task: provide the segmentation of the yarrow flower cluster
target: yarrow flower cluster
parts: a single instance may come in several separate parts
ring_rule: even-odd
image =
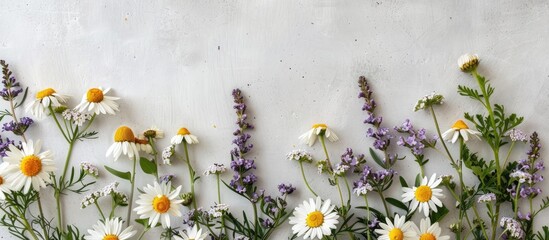
[[[228,212],[229,208],[230,207],[226,204],[219,203],[211,207],[209,211],[208,209],[208,213],[210,217],[211,218],[219,218],[224,214]]]
[[[500,221],[500,227],[502,227],[503,228],[507,238],[511,237],[515,239],[524,239],[525,233],[522,229],[522,225],[516,220],[512,218],[508,217],[502,217]]]
[[[63,111],[62,115],[64,119],[68,121],[72,121],[73,123],[74,124],[80,127],[87,121],[91,120],[93,116],[92,114],[87,113],[83,113],[75,109],[68,109],[64,111]]]
[[[118,188],[119,183],[117,182],[113,182],[98,190],[90,193],[91,194],[86,195],[81,202],[81,208],[83,209],[87,207],[92,204],[94,204],[101,198],[107,196],[112,196],[115,201],[118,205],[124,206],[128,204],[128,198],[126,194],[117,190]]]
[[[509,131],[505,134],[511,139],[511,141],[515,142],[519,141],[523,142],[527,142],[528,141],[528,137],[527,136],[522,130],[518,129],[513,129]]]
[[[496,200],[496,195],[493,193],[488,193],[480,196],[479,197],[477,201],[479,203],[484,203],[495,202]]]
[[[164,148],[161,155],[163,162],[163,164],[170,165],[171,165],[171,157],[174,155],[175,151],[175,145],[169,145],[168,147]]]
[[[226,170],[226,168],[224,164],[214,163],[213,165],[209,166],[207,170],[204,171],[204,175],[208,176],[209,175],[217,174],[221,174],[225,172]]]
[[[287,159],[291,161],[302,161],[307,162],[309,163],[313,161],[312,155],[308,152],[304,150],[300,149],[296,150],[294,150],[290,152],[287,156]]]
[[[97,167],[92,164],[88,162],[82,162],[80,165],[82,171],[89,175],[90,175],[96,178],[99,176],[99,171]]]
[[[435,105],[442,105],[444,102],[444,96],[440,94],[433,92],[432,94],[426,95],[417,101],[416,105],[415,105],[413,110],[417,112],[417,111],[427,109]]]

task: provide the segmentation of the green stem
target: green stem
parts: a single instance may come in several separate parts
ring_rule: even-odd
[[[485,228],[481,218],[480,217],[480,213],[479,215],[478,211],[476,207],[476,204],[472,204],[472,206],[474,213],[480,224],[479,224],[481,228],[483,234],[486,240],[487,238],[488,240],[488,236]]]
[[[103,220],[104,220],[106,219],[104,214],[101,208],[97,202],[96,200],[94,203],[96,206]]]
[[[446,152],[448,157],[455,166],[455,162],[452,156],[449,151],[447,146],[442,136],[439,124],[433,107],[431,105],[430,108],[429,108],[434,121],[437,132],[439,139],[439,140],[442,144]]]
[[[65,191],[65,176],[68,169],[68,167],[72,153],[75,141],[70,141],[69,144],[69,148],[67,154],[63,171],[63,173],[60,177],[59,182],[59,188],[55,194],[57,212],[57,216],[58,226],[61,232],[64,232],[63,216],[62,212],[61,201],[61,194],[62,196],[64,189]]]
[[[328,168],[330,171],[331,174],[333,171],[332,165],[330,161],[329,152],[328,154],[327,148],[325,143],[325,139],[323,134],[319,135],[320,140],[325,154],[328,167]]]
[[[343,177],[347,191],[348,200],[349,206],[351,202],[351,193],[350,186],[346,177]]]
[[[382,200],[382,201],[386,214],[387,217],[391,216],[389,210],[384,196],[383,193],[382,189],[378,189],[377,191],[379,195]]]
[[[33,238],[33,239],[37,240],[39,239],[35,233],[33,228],[32,227],[29,223],[27,219],[22,212],[18,209],[17,209],[19,216],[23,222],[25,227],[29,233],[30,233]]]
[[[45,217],[43,213],[43,211],[41,199],[38,191],[37,194],[37,201],[39,209],[40,215],[42,218],[40,220],[40,224],[43,230],[43,233],[46,240],[49,240],[49,235],[45,226],[45,222],[44,221]]]
[[[216,173],[217,186],[218,204],[221,204],[221,200],[220,181],[220,174],[218,173]],[[224,217],[225,213],[222,213],[221,219],[221,223],[222,227],[221,232],[224,232],[226,236],[227,235],[227,231],[225,223],[225,219]]]
[[[254,217],[254,239],[258,239],[258,228],[259,224],[258,217],[257,204],[255,202],[251,205],[253,205]]]
[[[369,205],[367,197],[367,195],[364,195],[365,205],[366,203],[367,215],[366,229],[367,233],[367,240],[371,240],[371,235],[369,226],[370,220],[370,212]]]
[[[517,185],[515,194],[514,203],[514,213],[516,218],[518,219],[518,207],[519,203],[518,201],[520,194],[519,195],[521,185],[523,184],[519,182]]]
[[[148,232],[151,228],[149,227],[145,227],[141,233],[138,238],[138,240],[141,240],[147,231]]]
[[[316,197],[318,196],[311,187],[306,178],[306,176],[304,172],[303,161],[299,161],[300,165],[301,173],[303,179],[307,187],[312,194]]]
[[[55,122],[62,134],[65,139],[68,143],[70,143],[70,139],[69,138],[61,126],[57,118],[55,113],[50,104],[49,108],[50,114],[53,118]]]
[[[133,199],[135,186],[136,164],[137,166],[137,157],[134,157],[131,183],[131,187],[129,199],[128,206],[127,218],[126,227],[129,227],[130,226],[132,210]]]
[[[197,209],[197,199],[195,195],[195,178],[195,172],[191,164],[189,157],[187,142],[185,141],[183,141],[184,150],[185,154],[186,162],[187,163],[189,172],[190,180],[191,193],[193,200],[192,199],[194,209]]]
[[[511,153],[514,146],[516,142],[514,141],[512,142],[507,154],[504,162],[502,166],[502,169],[505,169]]]
[[[158,153],[156,149],[156,145],[154,141],[154,138],[149,137],[148,139],[148,143],[149,143],[152,149],[153,160],[156,166],[156,172],[155,170],[154,175],[158,181],[159,178],[158,169],[158,163],[157,159]]]
[[[334,178],[338,191],[341,203],[341,205],[342,209],[345,205],[345,204],[342,193],[341,188],[339,183],[339,179],[338,176],[334,176]]]

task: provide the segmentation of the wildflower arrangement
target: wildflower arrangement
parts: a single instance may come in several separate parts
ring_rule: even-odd
[[[190,126],[179,126],[165,147],[160,147],[158,142],[168,134],[155,126],[136,133],[130,126],[120,125],[112,135],[112,144],[105,151],[105,157],[122,163],[127,169],[116,169],[107,165],[99,167],[90,162],[72,163],[74,145],[100,137],[93,120],[116,114],[120,111],[117,97],[111,95],[108,88],[89,88],[75,107],[68,107],[69,97],[50,87],[36,92],[35,99],[29,100],[29,90],[16,80],[5,61],[0,61],[3,77],[1,95],[8,108],[0,112],[4,136],[0,136],[0,155],[4,161],[0,164],[0,223],[11,235],[20,239],[47,240],[76,239],[99,240],[151,239],[218,240],[242,239],[257,240],[273,239],[273,233],[282,227],[288,229],[288,239],[446,240],[451,239],[549,239],[549,227],[536,225],[536,217],[549,206],[549,197],[537,198],[543,194],[539,183],[543,181],[544,164],[541,155],[541,141],[537,132],[526,134],[518,128],[525,118],[507,112],[503,105],[493,104],[491,97],[496,89],[476,70],[480,62],[478,56],[467,54],[458,59],[459,68],[473,77],[473,82],[458,86],[458,93],[477,103],[486,110],[479,113],[467,113],[453,123],[440,123],[435,112],[444,102],[443,95],[432,93],[418,100],[412,111],[426,113],[433,119],[434,132],[416,127],[409,118],[397,126],[388,126],[378,112],[372,86],[364,76],[358,79],[358,96],[363,102],[365,137],[372,141],[372,146],[361,150],[346,148],[339,157],[335,157],[330,143],[340,140],[334,126],[316,122],[298,138],[305,148],[321,146],[320,158],[314,153],[300,149],[290,152],[286,158],[298,164],[308,198],[290,204],[288,196],[298,190],[291,183],[279,183],[274,194],[260,186],[255,170],[261,166],[259,156],[253,152],[252,133],[255,127],[250,121],[247,104],[241,90],[235,89],[232,93],[236,118],[233,147],[225,161],[214,163],[205,169],[195,169],[194,164],[200,157],[192,155],[190,149],[200,143],[199,137],[191,133]],[[82,195],[81,208],[97,209],[97,222],[85,230],[65,221],[66,210],[63,201],[66,195]],[[67,142],[66,153],[52,153],[47,142],[27,136],[27,130],[37,123],[48,119],[57,125],[58,136]],[[304,169],[311,166],[317,170],[319,177],[325,177],[336,196],[322,196],[317,182],[310,181]],[[217,199],[203,200],[199,193],[201,177],[216,181]],[[400,164],[411,159],[417,164],[418,173],[414,180],[399,175]],[[429,173],[424,169],[428,163],[447,166],[455,172]],[[117,180],[106,186],[96,186],[96,179],[105,177],[102,168]],[[512,151],[518,145],[526,145],[527,151],[523,159],[513,159]],[[227,202],[221,193],[239,196],[246,204]],[[45,207],[56,208],[56,216],[46,216],[43,211]],[[148,181],[145,186],[136,186],[136,175]],[[484,156],[476,152],[481,147],[489,148],[491,154]],[[176,162],[185,163],[183,171],[168,166]],[[466,185],[464,174],[475,177],[475,183]],[[52,193],[53,205],[41,199]],[[120,184],[129,186],[130,192],[119,191]],[[19,117],[22,108],[33,117]],[[449,198],[456,204],[444,205],[444,198]],[[174,172],[160,176],[163,168]],[[230,208],[232,204],[238,205],[239,212]]]

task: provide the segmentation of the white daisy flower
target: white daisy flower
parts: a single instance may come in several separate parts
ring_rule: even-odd
[[[121,126],[115,131],[114,138],[114,142],[109,148],[106,153],[107,158],[112,155],[116,162],[122,154],[127,155],[131,159],[139,159],[139,150],[135,142],[135,137],[133,131],[129,127],[125,126]]]
[[[324,135],[329,141],[334,142],[338,140],[337,136],[332,130],[328,128],[326,124],[314,124],[310,130],[303,134],[299,137],[300,141],[304,144],[306,144],[309,146],[313,146],[316,141],[318,135]]]
[[[135,211],[139,214],[141,219],[149,219],[148,222],[149,226],[155,227],[160,220],[163,227],[164,228],[170,227],[170,215],[181,217],[182,215],[180,211],[179,212],[180,204],[184,201],[180,199],[179,194],[182,186],[177,187],[176,189],[170,192],[171,188],[171,182],[164,182],[160,183],[155,182],[154,186],[148,185],[143,188],[143,194],[141,194],[136,202],[139,206],[133,209]]]
[[[164,138],[164,132],[157,128],[158,127],[153,126],[145,130],[142,134],[143,137],[141,138],[149,138],[160,139]]]
[[[9,145],[9,151],[6,152],[7,157],[4,157],[4,161],[10,163],[6,170],[6,180],[11,183],[11,189],[17,191],[23,189],[23,193],[28,193],[32,185],[34,190],[39,191],[40,188],[46,188],[46,184],[51,182],[49,175],[52,172],[56,170],[56,169],[53,159],[53,155],[49,150],[40,153],[41,147],[41,142],[38,140],[35,145],[32,140],[22,143],[22,151],[13,145]]]
[[[381,228],[374,231],[380,235],[378,240],[414,240],[418,239],[415,230],[416,227],[413,222],[405,222],[405,216],[400,217],[397,213],[394,219],[394,225],[389,218],[386,218],[386,223],[378,223]]]
[[[474,54],[470,54],[469,53],[462,55],[458,60],[458,65],[461,70],[465,72],[469,72],[473,71],[478,67],[479,63],[479,59],[478,55]]]
[[[62,103],[66,103],[69,97],[65,95],[58,94],[53,88],[47,88],[40,91],[36,94],[36,99],[30,103],[25,108],[26,112],[30,112],[36,117],[40,119],[44,119],[46,109],[50,107],[58,107],[62,105]]]
[[[89,240],[127,240],[136,234],[137,231],[132,231],[134,226],[130,226],[124,229],[123,228],[123,221],[117,217],[112,219],[106,219],[104,223],[102,221],[98,221],[93,227],[93,229],[88,229],[88,235],[85,236],[84,239]]]
[[[457,120],[451,128],[442,134],[442,138],[447,141],[454,143],[458,140],[459,136],[461,136],[465,142],[469,140],[469,134],[470,134],[480,140],[479,134],[480,135],[482,134],[481,133],[477,131],[469,129],[469,128],[465,122],[461,120]]]
[[[150,145],[148,140],[146,139],[135,138],[135,143],[138,150],[146,153],[151,154],[153,151],[153,149],[151,145]]]
[[[429,218],[425,218],[420,220],[420,227],[419,229],[415,229],[417,234],[419,238],[419,240],[448,240],[451,238],[448,236],[441,236],[442,231],[440,227],[438,221],[431,225],[431,222]]]
[[[119,99],[118,97],[106,96],[106,95],[110,90],[110,88],[104,90],[101,88],[90,88],[87,92],[82,98],[81,102],[75,107],[81,112],[92,112],[96,114],[109,114],[114,115],[115,111],[119,111],[119,105],[115,101]]]
[[[6,175],[9,165],[9,163],[8,162],[4,162],[0,164],[0,200],[4,200],[5,198],[5,193],[8,193],[8,195],[11,191],[10,187],[11,183],[7,181],[7,173]]]
[[[210,233],[206,232],[202,234],[202,229],[198,229],[197,225],[196,224],[191,228],[187,228],[186,231],[180,231],[180,234],[182,237],[175,236],[174,238],[177,240],[205,240],[208,236],[208,234]]]
[[[437,206],[440,207],[443,205],[439,198],[443,198],[442,189],[435,188],[441,183],[442,179],[436,177],[436,174],[433,174],[429,180],[426,175],[422,181],[420,186],[418,187],[409,188],[405,187],[403,188],[404,194],[402,194],[403,202],[411,202],[411,207],[410,211],[414,211],[419,205],[419,212],[424,212],[425,217],[429,217],[429,209],[431,209],[435,212],[437,212]]]
[[[199,143],[199,142],[196,136],[192,135],[187,128],[181,128],[177,131],[179,132],[171,139],[171,144],[181,144],[183,141],[184,139],[187,143],[188,144],[195,144]]]
[[[335,206],[331,204],[331,200],[328,199],[323,202],[319,196],[316,200],[310,197],[309,201],[305,201],[293,210],[293,216],[289,218],[289,223],[293,225],[292,229],[294,234],[295,234],[299,237],[303,236],[304,239],[316,239],[314,238],[322,239],[324,235],[330,235],[332,229],[336,229],[336,225],[340,222],[338,220],[339,216],[336,211],[334,211]]]

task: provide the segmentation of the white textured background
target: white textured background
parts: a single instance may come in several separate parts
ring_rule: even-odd
[[[456,59],[465,52],[480,53],[482,60],[480,70],[498,88],[493,102],[506,104],[506,108],[528,118],[522,126],[527,132],[539,131],[544,144],[549,141],[548,110],[549,50],[548,3],[543,1],[236,1],[56,1],[30,1],[2,0],[0,4],[0,58],[9,61],[17,78],[34,92],[49,86],[72,96],[71,104],[75,105],[88,88],[97,86],[112,87],[115,95],[121,97],[121,112],[115,116],[99,117],[92,128],[100,130],[99,139],[76,145],[73,162],[90,161],[98,165],[109,164],[121,169],[130,167],[129,161],[113,162],[103,156],[111,141],[112,132],[120,125],[129,125],[137,131],[153,125],[165,130],[170,137],[183,125],[200,138],[201,144],[192,147],[192,158],[199,172],[215,161],[228,164],[235,118],[232,107],[231,89],[239,87],[244,91],[256,130],[252,133],[253,153],[258,165],[259,185],[274,195],[278,182],[290,182],[299,185],[299,193],[289,198],[292,207],[309,195],[301,181],[297,164],[285,160],[286,153],[299,147],[297,137],[314,123],[325,122],[337,132],[342,141],[329,145],[332,158],[337,159],[346,146],[364,154],[372,142],[365,138],[366,125],[361,124],[366,115],[361,111],[362,101],[356,98],[358,91],[356,81],[359,75],[365,75],[370,80],[386,126],[395,126],[408,117],[418,126],[434,131],[430,116],[424,112],[414,113],[410,110],[418,98],[433,91],[444,94],[447,100],[439,115],[442,128],[447,128],[466,111],[481,111],[480,105],[457,95],[456,84],[473,84],[469,76],[457,70]],[[30,135],[45,140],[45,147],[53,150],[59,163],[63,162],[67,147],[49,118],[33,127]],[[65,199],[69,221],[86,230],[97,220],[94,208],[79,210],[80,196],[71,195]],[[215,201],[213,178],[203,178],[198,182],[200,205],[208,206]],[[449,174],[454,173],[441,155],[430,155],[431,162],[427,167],[427,173]],[[186,171],[181,163],[162,169],[163,173],[179,173],[178,181],[188,189]],[[408,159],[396,169],[411,181],[418,167]],[[315,169],[311,168],[308,173],[316,190],[328,185],[326,180],[315,176]],[[245,207],[230,191],[224,191],[224,196],[232,206]],[[97,188],[116,179],[103,170]],[[337,200],[333,187],[324,187],[321,195]],[[55,210],[53,200],[46,209],[47,217],[54,217]],[[275,239],[284,239],[288,234],[288,228],[282,228]],[[153,178],[141,176],[138,186],[151,182]],[[524,156],[525,147],[518,147],[515,159]],[[312,150],[319,159],[322,151],[317,145]],[[4,228],[0,232],[4,239],[11,239]],[[51,192],[45,191],[43,197],[51,200]],[[167,146],[169,139],[163,139],[160,146]],[[400,194],[395,184],[394,198]],[[453,204],[449,196],[444,202]],[[130,189],[124,182],[122,189]],[[355,205],[363,203],[355,198]]]

